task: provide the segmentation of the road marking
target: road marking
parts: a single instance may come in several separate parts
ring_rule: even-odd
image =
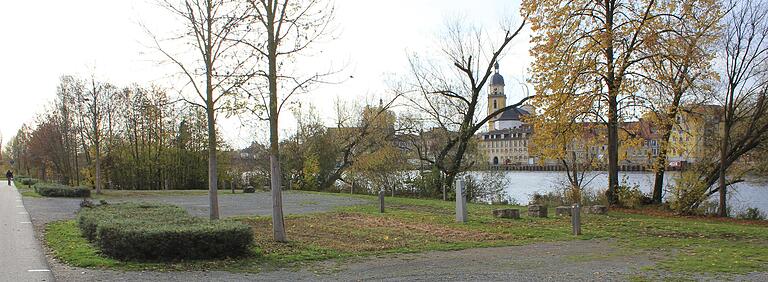
[[[18,212],[19,215],[23,215],[28,214],[27,212]]]
[[[22,205],[18,205],[15,207],[20,208],[24,208],[24,206]]]
[[[33,222],[25,221],[24,222],[20,222],[18,223],[25,224],[30,224]]]
[[[32,269],[28,270],[28,272],[50,272],[50,270],[48,269]]]

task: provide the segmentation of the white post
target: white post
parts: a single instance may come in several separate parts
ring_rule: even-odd
[[[455,188],[456,186],[456,221],[464,224],[467,220],[467,215],[468,215],[466,207],[465,186],[464,180],[461,178],[457,178]]]

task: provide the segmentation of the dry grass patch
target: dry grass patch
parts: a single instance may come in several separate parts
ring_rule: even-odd
[[[322,249],[342,253],[371,253],[408,249],[419,250],[431,245],[444,243],[485,242],[497,241],[507,239],[507,235],[469,230],[461,228],[423,222],[419,223],[399,220],[395,218],[357,213],[329,213],[298,217],[288,217],[286,221],[289,243],[277,243],[272,240],[271,218],[257,218],[241,219],[246,223],[251,225],[256,235],[256,245],[266,254],[293,253],[302,248]]]

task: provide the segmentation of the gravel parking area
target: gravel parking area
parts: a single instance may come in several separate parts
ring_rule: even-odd
[[[298,214],[328,211],[341,206],[364,204],[366,200],[357,198],[290,191],[284,191],[283,196],[283,208],[285,214]],[[35,225],[43,226],[47,223],[52,221],[75,218],[81,199],[61,198],[32,198],[26,197],[24,202]],[[244,194],[219,194],[220,213],[224,217],[243,215],[261,215],[266,216],[271,215],[272,204],[271,195],[268,191]],[[207,195],[198,195],[196,196],[160,196],[122,197],[106,201],[111,202],[138,201],[167,203],[178,205],[188,210],[194,216],[208,217],[209,212]]]

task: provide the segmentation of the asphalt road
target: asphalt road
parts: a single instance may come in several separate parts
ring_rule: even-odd
[[[39,242],[35,237],[30,217],[22,202],[20,194],[15,187],[8,186],[4,179],[0,185],[0,281],[54,281],[53,277]]]

